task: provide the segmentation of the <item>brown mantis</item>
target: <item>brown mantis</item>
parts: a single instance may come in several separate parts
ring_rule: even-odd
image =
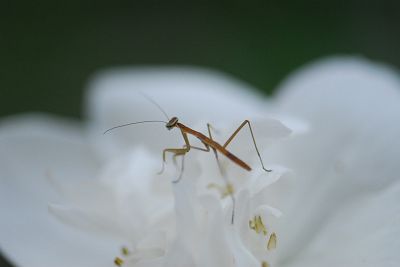
[[[263,170],[270,172],[271,170],[265,168],[260,154],[257,146],[250,122],[249,120],[245,120],[234,132],[223,145],[218,143],[212,139],[211,130],[211,125],[207,124],[209,135],[208,137],[201,133],[190,128],[179,122],[177,117],[172,117],[168,122],[165,127],[169,130],[176,128],[180,129],[182,135],[184,140],[185,144],[183,148],[167,148],[163,150],[163,167],[161,171],[163,171],[166,160],[166,153],[168,152],[173,153],[175,157],[181,155],[183,156],[192,149],[195,149],[207,152],[209,152],[211,147],[217,157],[217,151],[224,155],[239,166],[248,171],[251,171],[251,167],[239,158],[227,150],[226,148],[242,128],[247,124],[248,124],[253,141],[256,151],[261,163]],[[188,136],[189,134],[194,136],[202,142],[205,148],[196,147],[190,144]],[[180,176],[178,179],[173,182],[177,182],[180,180]]]
[[[162,157],[163,161],[161,170],[159,173],[163,172],[165,165],[167,152],[174,154],[174,158],[178,156],[183,156],[192,149],[208,152],[212,149],[218,161],[218,156],[217,151],[224,155],[239,166],[247,171],[251,171],[251,167],[242,160],[227,150],[227,147],[243,127],[247,124],[249,128],[255,149],[259,158],[263,171],[270,172],[273,170],[266,169],[257,146],[251,125],[250,120],[244,120],[241,124],[228,139],[223,145],[213,140],[211,133],[211,126],[208,122],[207,126],[209,135],[207,138],[207,136],[179,122],[178,117],[173,117],[170,119],[164,110],[152,99],[143,93],[141,94],[161,110],[168,120],[169,121],[159,121],[155,120],[134,122],[113,127],[104,132],[104,134],[117,128],[135,124],[157,122],[165,123],[166,129],[171,130],[176,127],[181,131],[185,144],[182,148],[167,148],[163,150]],[[204,146],[204,148],[190,145],[188,134],[198,138]],[[176,183],[179,182],[182,176],[183,170],[183,160],[182,163],[182,169],[178,178],[172,182]]]

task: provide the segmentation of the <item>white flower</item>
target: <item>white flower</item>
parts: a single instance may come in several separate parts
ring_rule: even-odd
[[[271,266],[397,266],[400,261],[397,250],[400,245],[400,186],[398,182],[400,143],[397,139],[400,134],[400,82],[396,73],[385,67],[359,59],[338,58],[319,62],[293,75],[283,84],[274,98],[267,101],[258,95],[247,85],[215,72],[180,68],[118,69],[100,74],[91,85],[87,113],[89,117],[84,124],[44,115],[20,116],[3,120],[0,130],[0,205],[1,209],[0,232],[0,251],[18,266],[113,266],[114,257],[123,258],[125,266],[262,266],[262,262]],[[163,124],[142,124],[101,135],[105,129],[125,122],[164,119],[163,115],[154,105],[143,98],[137,91],[145,92],[160,103],[170,116],[178,116],[181,122],[206,134],[208,121],[220,132],[213,137],[222,143],[244,119],[250,119],[264,162],[273,172],[262,172],[248,129],[244,129],[228,149],[251,166],[253,171],[247,172],[219,154],[220,162],[235,190],[235,221],[231,224],[232,201],[229,197],[221,198],[225,186],[213,153],[190,151],[185,158],[185,168],[180,183],[170,183],[180,175],[169,156],[163,175],[155,175],[161,166],[161,151],[167,147],[181,147],[183,143],[178,131],[166,131]],[[127,248],[126,255],[121,255],[121,245]]]

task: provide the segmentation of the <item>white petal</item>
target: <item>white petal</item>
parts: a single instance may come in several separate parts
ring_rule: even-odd
[[[122,229],[118,229],[119,221],[112,216],[104,216],[104,214],[98,213],[90,210],[67,206],[62,205],[50,204],[49,207],[49,212],[56,217],[62,222],[69,226],[73,226],[78,229],[83,230],[91,234],[97,234],[98,236],[117,235],[123,236]]]
[[[33,116],[17,117],[3,121],[0,130],[0,208],[2,215],[0,222],[0,246],[3,253],[18,266],[42,267],[51,266],[87,266],[91,264],[98,264],[95,266],[106,266],[108,256],[112,258],[112,242],[88,236],[82,232],[78,232],[59,223],[48,213],[47,206],[50,201],[58,201],[59,197],[48,183],[46,177],[49,172],[59,175],[66,179],[90,179],[97,164],[88,146],[84,144],[84,140],[80,132],[72,122],[64,120],[55,121],[52,117]]]
[[[282,227],[288,230],[280,245],[285,247],[285,253],[282,257],[295,266],[297,258],[302,264],[298,265],[326,266],[333,262],[333,266],[390,266],[394,262],[398,262],[398,253],[388,248],[398,247],[398,242],[387,234],[389,232],[399,237],[399,224],[394,223],[397,219],[396,211],[392,206],[400,199],[389,193],[391,187],[398,187],[400,167],[398,160],[400,156],[400,123],[400,82],[397,74],[386,67],[358,59],[342,59],[338,58],[319,62],[294,75],[284,84],[279,98],[281,110],[309,121],[311,130],[302,136],[298,136],[275,148],[272,152],[277,160],[295,172],[299,181],[295,194],[292,209],[282,217]],[[380,220],[391,222],[379,224]]]
[[[223,266],[234,266],[236,256],[238,255],[233,254],[230,248],[229,243],[230,240],[227,238],[226,227],[226,223],[224,219],[221,207],[219,201],[213,197],[209,197],[207,202],[202,200],[203,206],[205,203],[207,210],[207,220],[202,227],[206,228],[205,232],[200,241],[200,248],[198,252],[198,266],[208,266],[212,267]]]
[[[283,266],[361,266],[365,267],[382,266],[394,267],[398,265],[400,258],[398,251],[400,244],[400,215],[400,209],[398,204],[400,200],[400,187],[398,184],[392,187],[380,192],[367,193],[354,200],[348,200],[344,206],[324,220],[324,226],[319,227],[314,229],[316,237],[313,241],[297,254],[290,258],[289,257]],[[329,254],[322,250],[327,247]]]
[[[155,175],[159,166],[158,161],[144,149],[137,149],[121,157],[116,158],[103,166],[96,180],[90,185],[83,188],[87,191],[79,190],[75,195],[81,202],[68,201],[68,206],[62,205],[50,205],[50,211],[60,220],[70,225],[98,235],[112,235],[116,236],[135,245],[145,235],[149,232],[153,232],[153,224],[170,212],[173,208],[170,178],[164,175],[173,175],[166,172],[163,176]],[[86,198],[78,195],[80,194],[91,196]],[[81,188],[81,183],[74,186]]]
[[[271,172],[266,172],[263,170],[253,171],[257,173],[255,174],[251,185],[250,186],[251,194],[254,195],[265,189],[272,184],[276,182],[285,174],[289,172],[290,171],[285,168],[280,166],[273,166],[273,171]]]

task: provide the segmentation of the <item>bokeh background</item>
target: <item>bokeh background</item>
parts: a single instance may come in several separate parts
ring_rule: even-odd
[[[342,54],[360,55],[400,67],[400,2],[387,0],[375,1],[350,0],[344,1],[218,1],[87,1],[71,0],[62,2],[49,0],[37,1],[0,1],[0,117],[31,111],[49,112],[78,118],[82,116],[83,93],[88,77],[101,68],[124,65],[185,64],[216,68],[244,80],[269,94],[286,75],[303,64],[324,56]],[[5,260],[0,258],[0,266],[10,266]]]

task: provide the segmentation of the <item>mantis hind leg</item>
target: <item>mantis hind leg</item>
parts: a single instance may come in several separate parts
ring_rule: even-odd
[[[267,169],[265,167],[263,161],[257,146],[256,142],[251,125],[249,120],[246,120],[242,122],[242,123],[234,132],[228,139],[223,146],[225,148],[228,146],[241,129],[247,124],[248,124],[251,135],[254,145],[255,149],[260,161],[263,170],[267,172],[271,172],[273,170]]]

